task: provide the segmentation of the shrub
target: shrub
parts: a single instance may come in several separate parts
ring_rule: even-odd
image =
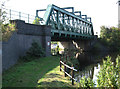
[[[87,87],[85,88],[90,89],[90,87],[94,87],[95,85],[95,84],[92,79],[88,78],[90,77],[86,78],[84,77],[86,76],[83,76],[80,81],[79,86],[80,87]]]
[[[104,60],[103,63],[103,65],[99,72],[97,77],[98,77],[97,81],[98,85],[96,86],[101,87],[118,87],[120,82],[120,78],[119,80],[120,77],[119,75],[120,71],[119,73],[120,69],[119,70],[120,66],[120,62],[119,64],[120,60],[120,56],[117,57],[116,62],[116,67],[115,64],[111,61],[111,57],[108,56],[107,59],[107,61]]]
[[[44,53],[43,48],[40,46],[41,45],[36,42],[33,42],[32,45],[27,52],[27,56],[28,55],[36,57],[41,57],[45,56],[45,51]]]
[[[35,58],[44,57],[45,55],[45,53],[43,49],[40,45],[41,44],[38,44],[35,40],[32,44],[32,45],[29,49],[26,54],[28,54],[22,59],[26,59],[24,60],[29,61]]]

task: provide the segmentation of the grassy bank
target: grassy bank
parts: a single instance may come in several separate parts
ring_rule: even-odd
[[[71,82],[69,78],[67,76],[65,79],[64,74],[64,73],[59,71],[59,57],[51,56],[52,57],[47,57],[34,60],[30,62],[24,62],[22,61],[17,64],[8,70],[3,73],[3,78],[2,83],[3,87],[74,87],[71,84]],[[78,85],[73,85],[76,86]]]

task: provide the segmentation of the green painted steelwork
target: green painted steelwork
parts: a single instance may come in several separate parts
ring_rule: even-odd
[[[73,34],[76,37],[86,37],[90,38],[90,39],[94,37],[93,24],[92,26],[91,18],[89,17],[86,16],[88,15],[81,15],[81,11],[74,11],[74,8],[73,7],[69,7],[61,8],[52,4],[53,5],[48,5],[47,9],[43,9],[39,10],[36,11],[36,17],[39,17],[38,14],[39,11],[46,11],[43,18],[43,22],[42,25],[50,25],[52,28],[51,32],[53,35],[53,37],[55,33],[56,35],[56,33],[60,35],[58,36],[63,36],[60,34],[69,35],[70,35],[70,38]],[[67,9],[71,9],[72,11],[73,12],[69,12],[65,10]],[[80,15],[76,15],[77,12]]]

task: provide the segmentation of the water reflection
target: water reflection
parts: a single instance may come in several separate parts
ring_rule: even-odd
[[[104,52],[96,54],[92,54],[87,52],[85,54],[85,52],[81,54],[77,54],[74,56],[78,59],[79,65],[77,69],[80,71],[75,74],[75,78],[76,78],[78,82],[80,81],[81,77],[85,76],[86,78],[89,77],[94,80],[96,84],[97,81],[97,77],[96,76],[98,73],[100,69],[100,67],[102,64],[104,58],[109,55],[110,56],[111,56],[113,61],[115,61],[116,56],[117,58],[118,53],[108,53]]]

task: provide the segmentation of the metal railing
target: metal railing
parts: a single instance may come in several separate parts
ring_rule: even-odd
[[[5,17],[6,15],[7,20],[15,20],[16,19],[23,20],[27,23],[31,23],[32,24],[35,19],[35,17],[36,16],[25,13],[13,10],[4,8],[2,8],[2,12],[6,12],[4,14]]]

